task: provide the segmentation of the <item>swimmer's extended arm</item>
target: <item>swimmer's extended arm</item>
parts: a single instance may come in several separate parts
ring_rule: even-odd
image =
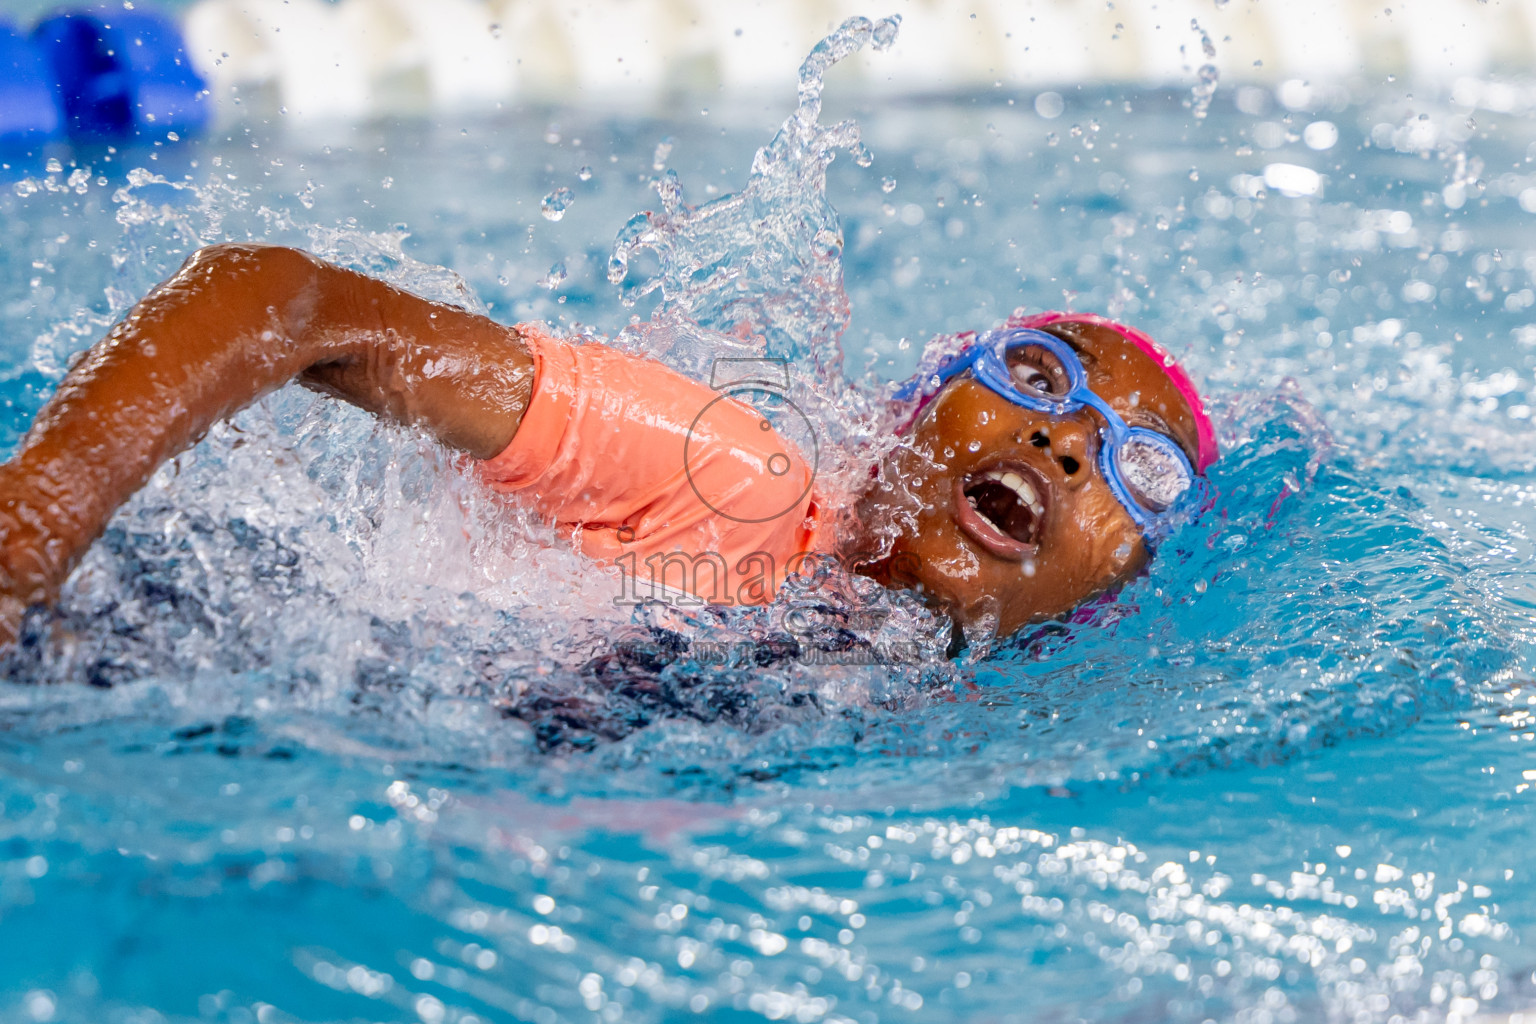
[[[69,572],[118,507],[165,461],[199,438],[216,422],[293,379],[397,422],[423,427],[444,443],[484,460],[502,451],[515,434],[533,387],[533,362],[515,330],[458,308],[429,301],[291,249],[223,244],[200,250],[74,365],[37,418],[11,461],[0,467],[0,645],[11,641],[25,607],[53,599]]]

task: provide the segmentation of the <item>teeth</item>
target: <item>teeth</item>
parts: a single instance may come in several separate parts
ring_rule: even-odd
[[[1043,513],[1043,509],[1038,500],[1038,496],[1029,481],[1017,473],[1003,470],[989,470],[985,475],[986,479],[993,480],[1014,491],[1021,503],[1028,507],[1038,515]]]

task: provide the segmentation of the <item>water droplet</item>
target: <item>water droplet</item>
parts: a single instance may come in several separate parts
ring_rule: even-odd
[[[1206,64],[1199,69],[1196,83],[1192,89],[1192,110],[1196,120],[1202,120],[1207,116],[1211,102],[1217,87],[1220,72],[1213,64]]]
[[[682,211],[684,206],[681,182],[675,171],[667,170],[660,179],[655,182],[655,188],[661,201],[663,209],[668,215],[677,215]]]
[[[980,440],[972,440],[967,446],[967,450],[973,454],[980,451],[982,446]]]
[[[502,34],[502,29],[500,23],[491,23],[488,27],[489,31],[493,38],[500,39]]]
[[[1215,58],[1216,52],[1214,45],[1208,33],[1205,32],[1196,19],[1191,18],[1190,24],[1191,30],[1198,34],[1201,39],[1202,52],[1209,59]]]
[[[896,187],[897,183],[895,179],[891,177],[883,177],[881,185],[882,191],[888,194],[892,192]]]
[[[1046,91],[1037,95],[1034,101],[1034,108],[1037,114],[1046,119],[1053,119],[1059,116],[1064,112],[1065,106],[1063,98],[1060,94],[1054,91]]]
[[[566,211],[575,199],[575,193],[567,187],[560,187],[544,197],[541,202],[541,214],[549,221],[556,222],[562,219]]]
[[[559,261],[552,265],[546,275],[536,282],[539,286],[549,290],[554,290],[567,279],[567,270],[563,261]]]
[[[1046,142],[1048,146],[1055,146],[1059,144],[1059,138],[1056,132],[1049,132],[1046,136]]]
[[[674,147],[674,142],[671,136],[665,136],[658,142],[653,154],[652,169],[658,172],[664,170],[668,159]]]
[[[592,179],[593,175],[593,171],[591,167],[587,165],[583,165],[577,172],[578,179],[584,182]]]

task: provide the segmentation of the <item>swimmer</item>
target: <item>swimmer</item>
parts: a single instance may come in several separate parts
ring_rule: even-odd
[[[0,643],[14,643],[26,608],[54,601],[69,574],[112,515],[160,466],[236,411],[289,381],[334,396],[466,454],[488,486],[525,496],[545,517],[570,529],[584,553],[634,574],[643,565],[701,600],[746,604],[767,602],[800,558],[832,551],[830,516],[812,487],[813,468],[755,412],[664,366],[599,344],[568,345],[532,325],[507,326],[457,307],[436,303],[290,248],[227,244],[201,249],[75,362],[0,474]],[[1217,453],[1211,423],[1189,378],[1153,342],[1135,330],[1092,315],[1051,313],[1011,319],[897,395],[917,409],[855,505],[856,535],[835,544],[852,569],[893,588],[911,588],[959,624],[1009,634],[1025,624],[1060,615],[1136,574]]]

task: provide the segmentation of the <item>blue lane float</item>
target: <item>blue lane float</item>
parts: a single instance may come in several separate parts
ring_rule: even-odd
[[[0,142],[19,143],[43,140],[59,135],[64,125],[63,115],[48,64],[31,40],[10,23],[0,19]]]
[[[69,134],[84,137],[164,136],[170,133],[193,134],[207,127],[211,114],[207,85],[189,61],[179,28],[171,21],[153,13],[103,8],[59,13],[38,23],[30,39],[50,70]]]

